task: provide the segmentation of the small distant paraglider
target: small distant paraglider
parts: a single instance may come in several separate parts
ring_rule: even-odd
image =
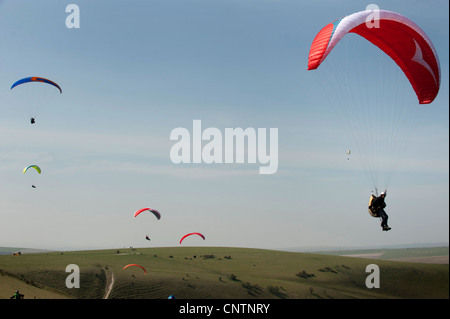
[[[30,165],[26,167],[23,170],[23,174],[24,174],[29,170],[27,169],[33,168],[39,173],[37,174],[41,174],[41,170],[39,166],[35,165]],[[31,187],[34,189],[36,188],[36,185],[34,184],[33,183]]]
[[[57,88],[60,92],[60,94],[62,94],[62,90],[60,86],[56,83],[48,79],[40,77],[27,77],[17,81],[11,86],[11,90],[17,86],[22,84],[29,83],[37,82],[46,83],[52,85]]]
[[[146,207],[148,208],[143,208],[138,210],[134,213],[134,217],[136,217],[143,212],[149,211],[149,212],[153,213],[158,220],[161,218],[161,215],[158,210],[150,208]],[[144,238],[149,241],[150,241],[150,239],[148,235]]]
[[[45,97],[47,93],[47,89],[46,88],[35,91],[30,87],[30,83],[41,83],[47,85],[51,85],[48,87],[53,87],[57,89],[61,95],[62,94],[62,90],[60,86],[55,82],[45,78],[41,77],[31,76],[33,77],[26,77],[19,80],[13,83],[10,89],[11,91],[16,92],[16,87],[24,85],[24,92],[22,88],[22,90],[18,95],[27,100],[26,103],[30,109],[32,109],[33,116],[29,119],[31,124],[36,124],[36,118],[34,112],[38,111],[33,108],[36,107],[36,99],[41,103],[45,101]],[[31,107],[32,104],[35,107]]]
[[[183,236],[180,240],[180,245],[184,239],[189,236],[193,235],[197,235],[203,238],[203,240],[205,240],[205,236],[203,234],[196,232],[192,233],[189,233]]]
[[[141,268],[144,272],[146,275],[147,273],[146,269],[142,266],[137,264],[129,264],[125,266],[124,265],[123,270],[124,270],[128,268],[129,267],[137,267]]]
[[[28,169],[33,168],[40,174],[41,174],[41,170],[39,166],[35,165],[31,165],[23,169],[23,173],[25,174],[28,170]]]
[[[138,210],[134,213],[134,217],[136,217],[140,214],[145,211],[149,211],[155,215],[158,220],[161,218],[161,215],[158,210],[150,208],[143,208]]]
[[[347,150],[346,152],[347,156],[347,160],[351,159],[350,158],[351,150]]]

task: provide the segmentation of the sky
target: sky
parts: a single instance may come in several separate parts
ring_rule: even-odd
[[[186,233],[201,232],[207,239],[191,236],[182,244],[192,246],[225,246],[276,249],[299,247],[385,246],[421,243],[449,243],[449,1],[377,1],[379,8],[397,12],[411,19],[429,35],[439,56],[441,71],[441,88],[433,103],[419,110],[409,123],[398,125],[405,133],[398,145],[402,147],[393,160],[395,169],[387,198],[390,232],[381,231],[378,220],[368,215],[367,204],[373,188],[354,147],[349,159],[346,151],[351,144],[346,123],[335,116],[334,89],[323,84],[317,75],[307,69],[309,48],[317,32],[329,22],[366,8],[372,2],[352,1],[243,0],[65,1],[32,1],[2,0],[0,8],[0,246],[48,249],[78,249],[179,246],[179,239]],[[201,120],[202,129],[215,128],[224,134],[226,128],[276,128],[278,132],[278,168],[275,174],[259,174],[260,163],[174,163],[169,155],[176,141],[169,139],[173,129],[184,128],[193,134],[193,120]],[[28,76],[40,76],[58,82],[63,94],[38,84],[25,94],[25,84],[18,90],[9,90],[13,82]],[[73,3],[79,6],[80,28],[66,28],[66,6]],[[401,105],[417,104],[411,88],[404,78],[399,84],[407,88],[398,98]],[[132,215],[142,207],[156,208],[162,215],[159,221],[151,214]],[[22,173],[23,168],[32,164],[41,166],[42,174]],[[337,46],[327,62],[339,64],[342,53]],[[372,54],[373,48],[363,46],[364,54]],[[36,116],[36,124],[30,125],[30,116]]]

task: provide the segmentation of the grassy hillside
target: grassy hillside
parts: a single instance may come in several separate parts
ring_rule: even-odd
[[[25,293],[25,298],[73,298],[90,299],[103,298],[113,275],[114,281],[109,299],[136,299],[140,298],[165,299],[171,294],[185,299],[232,298],[236,299],[247,298],[318,299],[327,298],[449,298],[449,266],[443,265],[410,263],[337,256],[240,248],[208,247],[171,247],[163,248],[122,249],[70,252],[56,252],[16,256],[8,255],[0,256],[0,298],[9,298],[13,291],[31,289]],[[365,284],[366,278],[370,274],[365,272],[366,266],[375,263],[380,267],[380,289],[368,289]],[[68,264],[77,264],[80,268],[80,288],[66,289],[65,282],[68,275],[65,271]],[[147,275],[138,267],[121,268],[132,263],[141,265],[147,269]]]

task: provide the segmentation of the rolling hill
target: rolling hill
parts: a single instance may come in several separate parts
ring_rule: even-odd
[[[17,288],[24,294],[26,299],[102,299],[106,297],[110,299],[167,299],[172,293],[178,299],[395,299],[449,299],[449,266],[444,264],[414,263],[330,255],[243,248],[211,247],[166,247],[157,248],[120,249],[23,254],[19,256],[7,255],[0,256],[0,299],[7,299]],[[365,282],[370,273],[365,272],[367,265],[375,263],[380,268],[380,288],[367,288]],[[65,270],[69,264],[78,264],[80,271],[80,288],[66,288],[66,278],[71,274]],[[129,264],[138,264],[144,267],[148,273],[137,267],[122,268]]]

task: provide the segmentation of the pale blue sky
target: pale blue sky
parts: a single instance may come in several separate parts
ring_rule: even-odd
[[[201,231],[207,239],[192,238],[187,244],[198,245],[279,248],[310,246],[382,245],[448,241],[449,207],[449,123],[448,66],[449,28],[448,1],[377,1],[378,7],[403,14],[418,24],[431,38],[440,58],[442,85],[436,100],[417,116],[406,140],[407,150],[396,159],[400,163],[390,189],[387,210],[393,230],[387,233],[380,231],[379,222],[368,215],[366,207],[371,188],[357,160],[347,161],[345,151],[348,146],[346,127],[333,118],[333,111],[316,77],[306,70],[309,48],[316,33],[329,22],[365,8],[369,3],[358,1],[287,1],[283,0],[163,1],[4,1],[0,2],[0,240],[0,246],[70,249],[158,246],[176,246],[184,233]],[[279,128],[279,169],[275,175],[258,175],[258,165],[175,165],[170,160],[170,132],[179,126],[192,130],[193,119],[201,119],[203,127]],[[25,76],[41,76],[57,81],[64,93],[51,98],[38,111],[36,125],[30,125],[27,108],[10,91],[10,84]],[[67,29],[65,6],[71,3],[78,3],[81,13],[81,29]],[[133,217],[134,210],[149,206],[158,209],[163,217],[158,222],[153,215]],[[41,165],[42,175],[25,177],[21,169],[30,164]],[[30,178],[38,185],[37,189],[30,188]]]

